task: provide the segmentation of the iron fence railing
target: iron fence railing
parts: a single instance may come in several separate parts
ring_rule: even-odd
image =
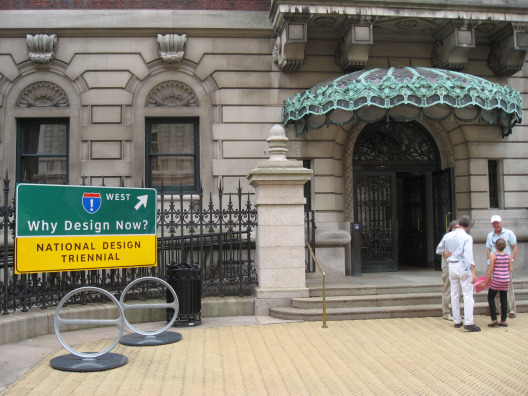
[[[102,288],[119,296],[129,283],[141,277],[150,276],[166,279],[168,265],[184,263],[201,266],[202,282],[202,296],[235,296],[251,295],[257,282],[254,258],[254,236],[257,223],[257,213],[251,202],[249,193],[243,193],[240,184],[236,193],[226,195],[220,187],[217,195],[209,194],[209,199],[204,201],[203,191],[195,195],[187,195],[182,191],[177,194],[165,194],[162,188],[158,197],[157,229],[158,237],[158,262],[156,267],[24,274],[13,274],[14,255],[15,203],[14,198],[10,199],[10,180],[5,174],[3,199],[0,203],[0,231],[3,235],[3,246],[0,250],[0,294],[0,311],[5,315],[14,311],[26,311],[33,307],[45,308],[57,305],[68,292],[81,286],[93,286]],[[158,284],[141,283],[127,294],[127,299],[165,298],[165,294]],[[85,304],[94,300],[95,296],[82,294],[69,303]]]
[[[204,200],[203,192],[185,203],[182,194],[175,200],[172,194],[166,205],[162,195],[158,220],[159,239],[158,246],[159,268],[166,269],[169,265],[187,264],[192,266],[197,265],[201,266],[202,286],[202,296],[252,295],[254,288],[257,284],[257,276],[254,259],[254,236],[257,224],[257,212],[251,202],[249,193],[243,193],[239,184],[236,194],[224,194],[222,187],[218,189],[217,202],[213,202],[213,197],[210,193],[208,201]]]
[[[24,274],[13,274],[14,258],[15,198],[10,198],[10,182],[7,173],[4,179],[3,198],[0,202],[0,231],[3,235],[3,245],[0,249],[0,311],[5,315],[15,311],[25,312],[34,307],[46,308],[57,305],[68,292],[79,287],[88,286],[100,287],[115,294],[118,298],[129,283],[139,278],[150,276],[167,280],[167,269],[180,264],[200,267],[202,297],[213,296],[251,296],[258,283],[255,265],[255,238],[257,223],[257,212],[250,200],[251,193],[243,193],[239,183],[236,193],[225,193],[220,186],[218,194],[205,196],[203,192],[190,196],[182,191],[176,194],[165,194],[162,186],[158,196],[157,230],[158,238],[158,263],[155,267]],[[141,283],[127,294],[127,299],[165,298],[165,293],[158,283]],[[315,230],[314,211],[305,213],[305,240],[315,247]],[[88,304],[99,296],[89,293],[76,295],[69,303]],[[306,272],[316,271],[314,261],[307,250],[306,261]]]

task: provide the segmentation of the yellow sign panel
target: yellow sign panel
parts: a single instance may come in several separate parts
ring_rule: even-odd
[[[117,235],[113,236],[84,236],[62,237],[21,237],[15,239],[15,273],[21,274],[26,273],[67,271],[138,267],[155,266],[157,262],[157,240],[156,235]]]

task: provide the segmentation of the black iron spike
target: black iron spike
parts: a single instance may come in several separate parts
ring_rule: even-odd
[[[182,180],[180,179],[179,189],[179,193],[180,197],[183,197],[183,189]]]
[[[9,184],[10,182],[8,174],[8,170],[6,168],[6,171],[4,181],[4,189],[9,188]]]

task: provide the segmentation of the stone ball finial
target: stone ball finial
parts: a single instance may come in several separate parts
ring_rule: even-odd
[[[279,124],[275,124],[270,130],[270,137],[275,137],[279,136],[285,137],[286,135],[285,130],[283,126]]]
[[[288,139],[286,136],[285,130],[283,126],[279,124],[275,124],[270,130],[270,136],[267,140],[269,147],[270,161],[287,161],[286,157],[287,149],[287,145]]]

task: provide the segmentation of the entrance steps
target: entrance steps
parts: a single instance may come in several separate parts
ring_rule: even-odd
[[[442,296],[442,285],[429,285],[395,286],[385,286],[381,287],[371,286],[326,286],[326,313],[328,321],[339,320],[432,317],[442,316],[441,304]],[[270,310],[271,316],[280,319],[315,321],[321,321],[323,313],[322,287],[310,287],[310,298],[293,298],[290,307],[275,307]],[[528,280],[514,281],[517,312],[528,312]],[[479,315],[488,314],[487,290],[474,294],[475,303],[474,314]]]

